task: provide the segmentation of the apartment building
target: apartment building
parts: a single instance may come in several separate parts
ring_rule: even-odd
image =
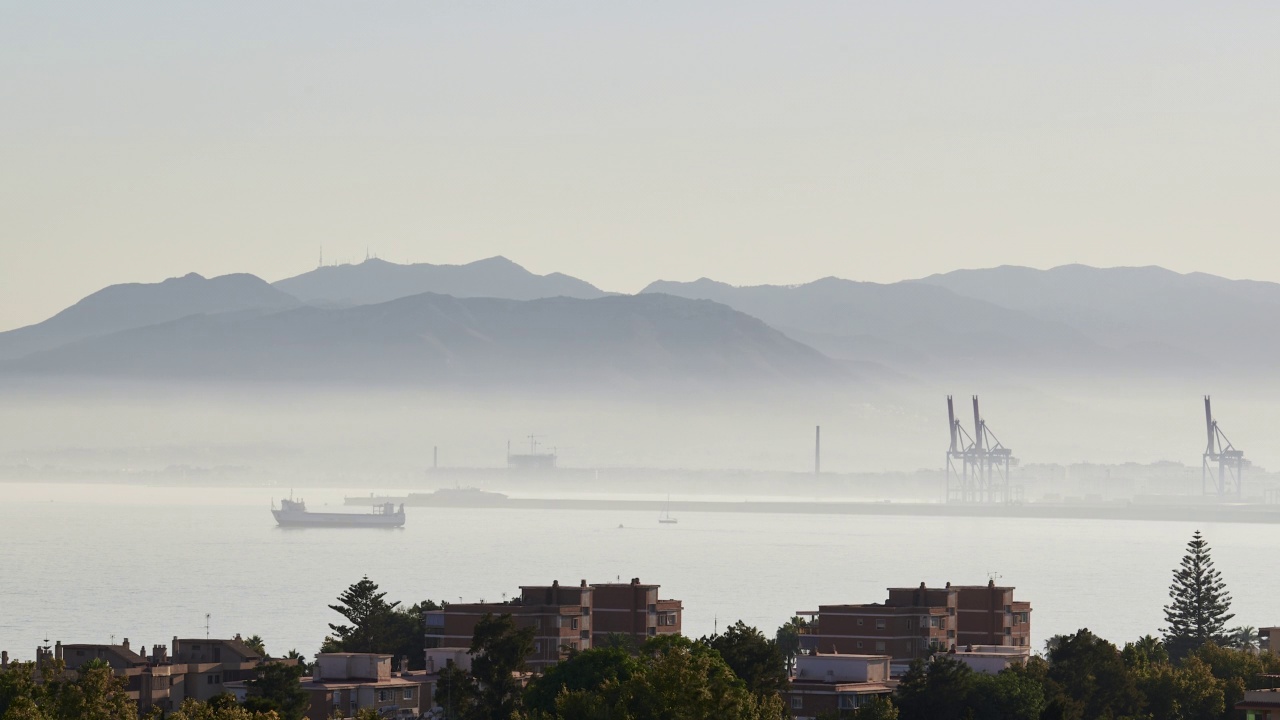
[[[226,683],[253,679],[256,675],[257,668],[265,659],[262,654],[251,648],[238,635],[230,639],[191,638],[186,639],[172,638],[172,657],[162,658],[161,662],[167,662],[182,669],[184,676],[185,697],[204,701],[228,691]],[[165,649],[162,645],[159,649],[162,654]]]
[[[185,696],[185,676],[181,669],[162,663],[153,663],[152,659],[136,652],[126,637],[121,644],[64,644],[59,641],[51,649],[47,647],[37,648],[37,662],[42,664],[50,659],[64,662],[67,671],[74,672],[90,662],[101,661],[109,665],[115,675],[124,680],[127,696],[138,704],[140,714],[156,707],[167,710],[177,707]]]
[[[68,671],[76,671],[88,662],[101,660],[111,667],[115,675],[125,680],[127,696],[138,703],[140,713],[145,713],[156,707],[168,711],[178,708],[185,699],[207,700],[228,691],[227,682],[250,680],[265,657],[248,647],[238,636],[231,639],[172,639],[173,657],[166,645],[153,645],[148,655],[145,647],[132,648],[128,637],[119,644],[64,644],[58,640],[52,648],[37,648],[37,661],[56,660],[62,661]]]
[[[973,645],[1029,647],[1031,603],[1013,600],[1014,588],[997,586],[992,581],[984,586],[954,586],[949,583],[941,588],[929,588],[924,582],[915,588],[889,588],[885,603],[823,605],[816,611],[798,611],[798,615],[809,619],[809,626],[801,634],[801,650],[808,653],[887,654],[897,661],[908,661],[938,651],[946,651]]]
[[[682,603],[678,600],[659,599],[659,585],[643,584],[636,577],[629,583],[613,583],[590,585],[583,579],[578,586],[561,586],[556,580],[550,586],[522,586],[518,598],[505,603],[473,603],[451,604],[442,610],[425,613],[427,648],[461,648],[470,646],[475,625],[486,615],[510,614],[517,626],[534,628],[534,650],[527,660],[530,670],[540,670],[563,659],[570,651],[587,649],[611,637],[622,637],[637,644],[650,637],[663,634],[678,634],[681,630]]]
[[[431,707],[431,701],[424,688],[422,673],[391,673],[391,655],[366,653],[322,653],[317,655],[312,676],[301,680],[301,687],[307,691],[311,699],[307,717],[311,720],[324,720],[353,717],[362,710],[372,710],[384,718],[415,718]]]
[[[791,715],[797,720],[812,720],[820,716],[836,716],[854,711],[875,698],[889,696],[893,691],[896,681],[890,680],[890,656],[884,655],[811,654],[797,657],[793,677],[784,698]]]

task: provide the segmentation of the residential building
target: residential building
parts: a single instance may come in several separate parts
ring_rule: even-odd
[[[238,635],[230,639],[190,638],[181,640],[175,636],[172,640],[172,657],[162,659],[180,669],[184,677],[185,697],[204,701],[228,691],[226,683],[236,681],[245,681],[255,678],[258,666],[265,660],[264,655],[249,647]]]
[[[678,600],[661,599],[659,595],[660,586],[656,584],[642,584],[638,578],[634,578],[628,583],[609,583],[593,585],[592,630],[594,641],[599,644],[611,636],[621,636],[629,639],[637,645],[652,637],[659,635],[680,634],[682,627],[682,602]]]
[[[65,644],[58,640],[51,650],[47,647],[37,648],[37,662],[42,663],[51,659],[63,662],[67,671],[74,672],[90,662],[101,661],[109,665],[115,675],[124,680],[127,696],[138,704],[140,714],[156,706],[166,710],[177,707],[186,695],[183,670],[161,662],[156,663],[132,649],[129,639],[125,637],[121,644]]]
[[[238,636],[231,639],[173,639],[172,645],[174,652],[171,658],[168,645],[152,645],[149,655],[144,647],[133,648],[127,637],[119,644],[64,644],[58,640],[53,647],[38,647],[36,657],[39,662],[52,659],[62,661],[68,671],[75,671],[90,661],[101,660],[111,667],[115,675],[125,680],[127,695],[137,702],[141,714],[157,708],[167,711],[177,709],[186,698],[206,701],[229,690],[227,683],[252,679],[258,666],[267,659],[249,647]],[[271,660],[293,664],[294,660]]]
[[[1280,720],[1280,690],[1274,689],[1259,689],[1257,690],[1246,690],[1242,701],[1235,704],[1235,710],[1239,711],[1238,716],[1248,720]],[[1266,676],[1274,684],[1280,681],[1280,676]]]
[[[659,599],[659,585],[643,584],[636,578],[629,583],[613,583],[590,585],[583,579],[578,586],[561,586],[556,580],[550,586],[521,586],[519,598],[503,603],[458,603],[424,614],[427,648],[461,648],[470,646],[476,623],[486,615],[510,614],[518,627],[529,627],[535,629],[534,650],[526,661],[532,670],[539,670],[562,660],[568,652],[590,648],[613,637],[623,637],[637,645],[649,637],[664,634],[678,634],[681,630],[682,603],[678,600]]]
[[[924,582],[915,588],[890,588],[885,603],[822,605],[817,611],[798,611],[798,615],[809,618],[809,626],[801,634],[801,652],[858,654],[869,653],[890,655],[896,661],[908,661],[938,651],[946,651],[970,645],[1029,647],[1031,605],[1013,599],[1014,588],[996,586],[993,581],[984,586],[954,586],[949,583],[943,588],[929,588]]]
[[[975,645],[965,647],[950,654],[952,658],[964,663],[976,672],[986,674],[996,674],[1012,666],[1025,663],[1030,659],[1031,653],[1030,646],[997,646]]]
[[[311,701],[307,716],[312,720],[353,717],[361,710],[370,709],[386,718],[417,718],[430,704],[430,698],[425,696],[422,673],[408,673],[393,674],[391,670],[391,655],[364,653],[322,653],[317,655],[312,676],[301,680],[301,687],[309,693]]]
[[[794,673],[784,699],[791,714],[797,720],[808,720],[823,715],[834,715],[855,710],[874,698],[891,695],[896,684],[890,677],[891,657],[886,655],[812,654],[797,657]]]
[[[1258,629],[1259,643],[1259,650],[1262,652],[1268,652],[1276,655],[1280,655],[1280,627],[1264,627]]]

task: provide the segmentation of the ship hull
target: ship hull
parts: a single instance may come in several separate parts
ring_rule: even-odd
[[[333,527],[337,528],[364,527],[402,527],[406,521],[404,511],[384,514],[378,514],[291,512],[271,510],[279,526],[284,527]]]

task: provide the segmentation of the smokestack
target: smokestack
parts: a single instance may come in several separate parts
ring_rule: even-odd
[[[821,430],[820,426],[816,426],[815,431],[815,449],[814,472],[816,476],[821,473]]]

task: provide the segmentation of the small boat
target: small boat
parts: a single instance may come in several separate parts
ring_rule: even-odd
[[[403,503],[398,508],[390,502],[372,506],[372,511],[368,513],[320,513],[307,511],[304,500],[282,499],[280,509],[271,508],[278,525],[285,527],[402,527],[406,521]]]
[[[659,519],[659,523],[666,524],[674,524],[678,523],[678,519],[671,516],[670,513],[670,498],[668,495],[666,505]]]

